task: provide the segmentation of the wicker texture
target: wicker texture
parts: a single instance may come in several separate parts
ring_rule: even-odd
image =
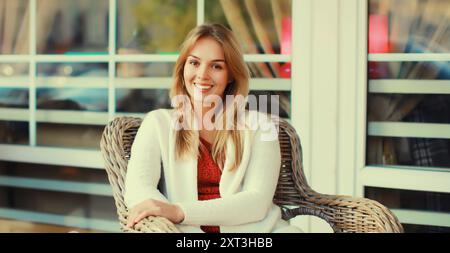
[[[388,209],[378,202],[364,198],[355,198],[350,196],[328,195],[318,193],[310,188],[303,173],[302,162],[302,153],[300,140],[294,128],[286,121],[280,120],[279,140],[282,158],[282,164],[278,184],[273,201],[283,209],[283,219],[287,220],[298,215],[313,215],[321,218],[328,222],[335,232],[403,232],[403,228],[394,214]],[[101,139],[101,149],[104,159],[109,181],[112,187],[118,216],[122,231],[127,232],[181,232],[170,221],[162,217],[149,217],[136,224],[133,230],[126,227],[126,221],[128,213],[123,197],[125,176],[132,143],[142,120],[138,118],[126,117],[118,117],[106,126]]]

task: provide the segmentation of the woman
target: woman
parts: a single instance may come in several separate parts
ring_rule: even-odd
[[[281,160],[279,145],[276,132],[265,136],[264,129],[275,129],[274,124],[266,120],[264,125],[260,120],[268,118],[255,111],[239,112],[239,103],[234,100],[226,100],[230,97],[246,97],[248,93],[249,72],[243,59],[243,55],[234,34],[222,25],[200,25],[189,33],[180,50],[180,54],[175,66],[174,81],[170,94],[175,110],[160,109],[148,113],[139,129],[132,147],[125,185],[125,201],[130,210],[127,226],[131,227],[142,219],[150,215],[167,217],[183,232],[293,232],[300,231],[281,219],[281,209],[272,202],[278,179]],[[157,187],[160,180],[163,184],[158,191]]]

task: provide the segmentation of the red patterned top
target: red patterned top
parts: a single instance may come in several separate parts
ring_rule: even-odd
[[[212,145],[202,138],[200,138],[203,148],[201,147],[199,148],[200,156],[197,163],[198,183],[197,185],[198,189],[198,200],[208,200],[213,199],[220,198],[219,185],[220,180],[221,176],[221,171],[218,165],[214,162],[212,157],[211,152]],[[220,226],[201,226],[200,228],[207,233],[220,233]]]

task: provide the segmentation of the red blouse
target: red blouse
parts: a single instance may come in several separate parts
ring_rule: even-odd
[[[213,199],[220,198],[219,185],[221,175],[221,171],[217,164],[213,160],[211,152],[212,145],[202,138],[200,138],[203,148],[199,147],[200,156],[197,163],[198,183],[197,185],[198,189],[198,199],[202,201],[203,200],[208,200]],[[220,226],[201,226],[200,228],[205,232],[210,233],[220,233]]]

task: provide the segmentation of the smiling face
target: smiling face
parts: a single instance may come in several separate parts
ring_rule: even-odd
[[[223,98],[225,88],[229,82],[229,71],[226,63],[222,46],[215,40],[209,37],[205,37],[199,39],[189,53],[185,63],[183,75],[187,91],[194,103],[202,102],[207,95],[216,95]]]

